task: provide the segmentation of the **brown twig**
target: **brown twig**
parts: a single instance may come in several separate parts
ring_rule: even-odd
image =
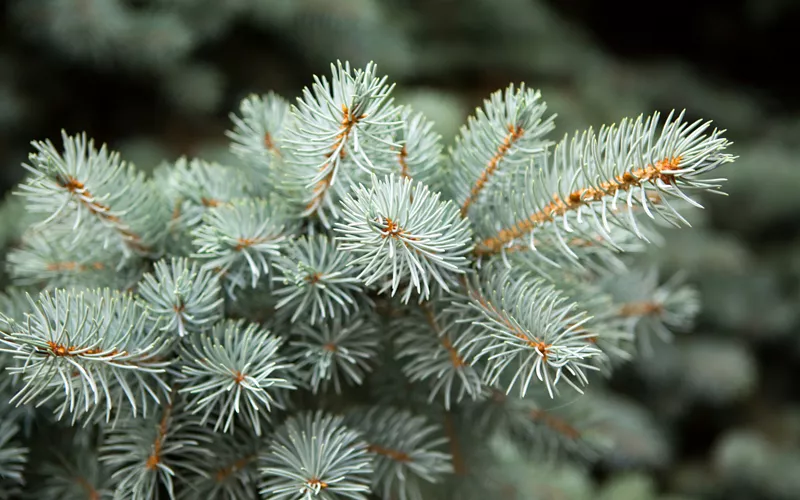
[[[324,178],[318,181],[314,188],[312,199],[306,206],[306,211],[313,212],[318,209],[332,182],[336,169],[338,160],[334,157],[338,149],[340,158],[344,157],[345,152],[344,147],[354,126],[367,115],[363,115],[356,117],[351,115],[350,111],[346,105],[342,105],[342,111],[343,115],[340,126],[340,130],[336,137],[336,141],[327,155],[328,161],[324,162],[320,170],[323,170],[333,163],[329,171]]]
[[[499,164],[506,155],[514,143],[518,141],[524,133],[524,129],[513,124],[508,124],[508,133],[504,138],[501,144],[499,145],[495,154],[490,160],[473,187],[469,195],[462,205],[461,210],[461,216],[465,218],[470,207],[475,201],[497,169]]]
[[[654,182],[659,179],[668,184],[673,182],[673,177],[664,172],[679,169],[681,157],[666,158],[653,164],[620,175],[613,179],[601,182],[598,186],[594,186],[578,189],[572,192],[563,200],[558,194],[554,194],[552,200],[540,210],[532,214],[508,228],[501,229],[495,236],[485,239],[475,247],[475,254],[480,255],[492,255],[499,252],[505,245],[529,233],[539,226],[586,204],[599,201],[606,196],[613,196],[619,191],[626,191],[645,182]]]

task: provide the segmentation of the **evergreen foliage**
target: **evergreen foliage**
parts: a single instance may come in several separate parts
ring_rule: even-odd
[[[195,159],[162,165],[151,179],[84,136],[64,133],[62,151],[49,142],[34,142],[27,177],[18,189],[33,220],[25,221],[21,243],[6,259],[14,284],[1,299],[0,336],[10,402],[34,407],[44,427],[99,434],[100,446],[85,446],[103,465],[79,474],[86,493],[122,498],[207,498],[338,499],[501,498],[502,485],[492,475],[503,458],[495,444],[510,439],[525,457],[538,454],[578,461],[614,459],[620,448],[597,437],[612,424],[583,395],[626,360],[639,355],[648,338],[688,325],[698,310],[696,293],[676,280],[660,283],[655,273],[629,271],[634,254],[655,251],[655,230],[662,225],[686,226],[686,213],[699,207],[698,195],[718,192],[720,181],[705,175],[735,158],[725,152],[730,143],[706,121],[686,122],[683,113],[637,118],[554,142],[548,137],[555,124],[539,93],[520,84],[495,93],[475,112],[447,154],[426,118],[392,102],[392,88],[371,63],[362,70],[338,62],[329,77],[317,77],[292,106],[275,94],[244,99],[229,136],[242,165],[225,166]],[[12,444],[20,414],[4,409],[0,472],[13,483],[21,483],[22,450]],[[70,489],[57,478],[77,473],[68,467],[39,490],[42,498],[58,498]]]

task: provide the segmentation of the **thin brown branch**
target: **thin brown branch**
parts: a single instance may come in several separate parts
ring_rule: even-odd
[[[443,346],[448,352],[453,366],[457,368],[468,366],[468,364],[460,355],[448,337],[442,334],[441,328],[438,323],[433,310],[429,303],[425,302],[420,304],[426,319],[434,332],[440,339]]]
[[[83,477],[77,477],[76,481],[86,492],[88,500],[100,500],[101,498],[100,494],[96,489],[88,480]]]
[[[237,239],[237,244],[234,248],[235,251],[241,251],[246,248],[270,241],[274,238],[268,237],[258,237],[256,238],[241,238]]]
[[[507,316],[500,311],[476,289],[471,289],[469,292],[471,298],[475,300],[487,311],[504,325],[512,333],[519,339],[526,343],[530,347],[536,348],[543,357],[546,362],[552,345],[548,344],[536,337],[531,338],[531,336],[509,320]]]
[[[383,456],[387,457],[393,460],[400,462],[407,463],[412,461],[410,456],[405,452],[388,448],[383,447],[379,445],[373,444],[367,446],[367,451]]]
[[[63,262],[51,262],[46,267],[48,271],[59,272],[84,272],[92,270],[104,270],[106,265],[101,262],[95,262],[88,264],[83,264],[73,261],[65,261]]]
[[[497,169],[499,164],[506,155],[515,142],[519,140],[525,132],[524,129],[513,124],[508,124],[508,133],[498,147],[495,155],[491,158],[473,187],[469,195],[461,207],[461,216],[465,218],[470,207],[475,201]]]
[[[324,489],[328,488],[329,485],[325,482],[323,481],[318,478],[315,477],[310,479],[307,483],[309,486],[314,487],[319,486],[320,489]]]
[[[540,210],[532,214],[510,227],[502,229],[494,236],[484,240],[475,246],[475,254],[483,256],[493,255],[501,251],[505,245],[531,232],[537,227],[584,205],[602,200],[605,196],[613,196],[619,191],[626,191],[645,182],[653,183],[659,179],[668,184],[674,181],[673,177],[664,172],[679,169],[681,157],[666,158],[653,164],[620,175],[613,179],[601,182],[598,186],[592,186],[575,190],[563,200],[558,194],[554,194],[552,200]]]
[[[577,439],[581,437],[580,431],[563,419],[555,416],[543,410],[535,409],[530,412],[531,417],[535,422],[539,422],[570,439]]]
[[[405,179],[410,177],[407,160],[407,154],[408,156],[406,145],[403,145],[400,151],[397,156],[401,169],[401,177]]]
[[[164,409],[164,413],[160,422],[156,438],[153,445],[153,451],[146,461],[145,467],[149,470],[156,470],[160,462],[161,464],[162,458],[161,453],[163,444],[168,430],[169,419],[172,411],[172,406],[170,405]]]
[[[50,351],[46,352],[57,357],[72,357],[82,355],[86,355],[105,354],[109,356],[121,355],[124,356],[128,354],[124,351],[119,351],[116,349],[107,352],[97,348],[91,349],[86,349],[75,346],[67,346],[63,344],[55,343],[57,342],[51,340],[47,342]]]
[[[70,192],[78,202],[85,206],[91,213],[100,219],[112,223],[118,232],[123,236],[123,240],[131,247],[142,252],[146,252],[150,249],[141,243],[141,238],[130,229],[127,225],[123,223],[119,217],[110,213],[110,207],[95,200],[94,195],[85,187],[84,183],[73,177],[67,177],[66,180],[61,179],[57,180],[58,185]]]
[[[324,178],[317,182],[314,188],[312,199],[306,206],[306,210],[312,212],[316,211],[321,204],[332,182],[339,161],[334,156],[339,151],[340,159],[344,157],[345,150],[344,147],[354,126],[367,115],[363,115],[356,117],[351,115],[350,111],[346,105],[342,105],[342,111],[343,115],[340,126],[339,132],[336,137],[336,141],[326,156],[328,159],[322,166],[320,171],[325,169],[332,164],[331,168]]]
[[[237,460],[231,464],[218,470],[217,471],[214,476],[216,481],[220,483],[224,481],[234,473],[242,469],[257,458],[257,455],[248,455]]]
[[[663,304],[655,301],[641,301],[639,302],[632,302],[623,304],[619,310],[619,315],[625,317],[649,316],[651,315],[656,316],[661,314],[664,310]]]
[[[277,156],[281,156],[281,152],[276,146],[270,132],[266,132],[264,136],[264,140],[263,141],[265,146],[267,150],[271,152]]]
[[[467,470],[463,455],[462,454],[459,440],[451,412],[447,411],[445,414],[445,432],[450,444],[450,451],[452,456],[454,472],[457,476],[463,476],[467,474]]]

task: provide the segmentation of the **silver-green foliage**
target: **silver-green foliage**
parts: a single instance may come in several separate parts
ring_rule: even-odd
[[[253,324],[245,325],[243,321],[228,321],[217,324],[209,334],[194,335],[182,346],[181,357],[184,363],[181,369],[183,376],[181,392],[187,394],[187,410],[194,414],[202,414],[201,422],[214,421],[214,430],[233,431],[233,425],[237,417],[257,434],[261,435],[261,422],[275,406],[282,406],[275,399],[275,392],[280,389],[294,389],[289,372],[292,366],[277,353],[283,340]]]
[[[45,291],[35,300],[29,296],[32,312],[27,314],[24,322],[18,323],[4,318],[0,341],[4,344],[2,351],[10,354],[21,363],[9,367],[9,372],[21,377],[22,383],[12,400],[18,404],[34,404],[55,403],[58,417],[103,413],[108,420],[113,407],[128,406],[134,415],[147,411],[148,405],[157,404],[161,395],[168,394],[170,390],[165,380],[165,372],[170,363],[165,357],[170,347],[170,340],[149,323],[145,307],[130,295],[107,289],[80,291],[59,289],[53,292]]]
[[[366,500],[370,491],[369,483],[373,468],[372,460],[367,450],[367,445],[359,433],[343,425],[343,418],[317,413],[301,413],[291,418],[276,432],[273,443],[261,459],[263,465],[261,471],[266,479],[260,488],[263,497],[277,500],[295,498],[318,498],[322,500],[333,500],[337,498],[348,498],[356,500]]]
[[[730,143],[707,122],[685,122],[683,113],[637,118],[554,142],[548,135],[555,125],[539,92],[520,84],[493,93],[469,120],[448,152],[425,117],[393,102],[391,85],[372,63],[360,70],[338,62],[329,77],[317,77],[293,105],[274,94],[247,97],[232,117],[231,148],[242,165],[221,165],[197,159],[164,163],[150,179],[84,135],[64,135],[62,151],[49,142],[36,142],[19,191],[32,218],[21,222],[6,264],[14,285],[0,296],[0,363],[7,371],[0,393],[14,405],[35,407],[82,427],[77,436],[101,436],[99,468],[85,468],[98,492],[117,498],[240,498],[367,499],[371,494],[400,499],[490,497],[497,454],[489,441],[499,436],[516,443],[527,455],[620,461],[607,453],[601,432],[619,435],[610,424],[598,425],[598,401],[586,403],[584,388],[690,323],[699,308],[695,291],[678,281],[661,282],[656,273],[632,272],[630,254],[651,251],[663,224],[685,225],[685,211],[698,207],[701,194],[717,192],[720,182],[705,175],[734,159],[724,151]],[[73,492],[78,468],[61,468],[39,491],[46,500]],[[8,444],[20,414],[0,406],[0,430],[7,431],[0,452],[22,449]],[[0,463],[18,485],[20,460]]]
[[[138,293],[147,304],[154,320],[158,321],[161,329],[182,337],[190,333],[208,330],[216,322],[221,319],[222,307],[221,289],[217,276],[204,269],[200,269],[196,262],[191,263],[185,259],[173,259],[168,263],[164,260],[156,261],[154,273],[149,273],[144,275],[138,288]]]

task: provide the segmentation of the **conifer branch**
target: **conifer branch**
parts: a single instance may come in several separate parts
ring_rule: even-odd
[[[6,266],[16,287],[0,296],[0,391],[22,409],[0,407],[0,496],[22,484],[24,456],[14,421],[44,422],[33,408],[43,406],[77,426],[66,463],[43,468],[44,481],[34,486],[36,498],[90,497],[237,500],[256,495],[277,500],[391,499],[421,500],[429,484],[452,480],[444,488],[459,498],[493,498],[506,494],[491,490],[495,438],[515,444],[514,460],[558,454],[594,460],[605,456],[609,417],[598,400],[560,398],[564,383],[582,393],[591,372],[607,376],[621,363],[691,323],[698,310],[697,293],[676,278],[661,284],[656,274],[629,270],[626,256],[659,241],[658,225],[686,225],[682,211],[704,193],[717,193],[720,180],[705,175],[734,159],[724,152],[730,143],[706,122],[685,123],[682,115],[642,117],[549,144],[553,122],[538,91],[512,85],[491,95],[463,128],[446,158],[432,122],[392,100],[392,88],[371,63],[359,70],[338,62],[329,77],[316,77],[293,106],[274,94],[244,98],[227,134],[242,169],[185,157],[159,167],[151,180],[84,136],[63,136],[63,152],[48,142],[36,142],[19,192],[32,218],[14,216]]]
[[[490,184],[497,184],[495,178],[499,173],[498,169],[502,168],[506,177],[528,162],[532,156],[542,152],[549,143],[543,137],[554,128],[553,117],[543,118],[547,107],[540,99],[540,92],[526,88],[523,83],[518,89],[512,85],[505,89],[492,94],[468,121],[467,125],[463,127],[451,155],[456,166],[455,187],[460,204],[460,215],[466,217],[470,209]]]
[[[425,381],[430,388],[428,398],[428,403],[437,398],[443,401],[445,409],[449,409],[467,396],[473,400],[481,398],[483,386],[480,370],[465,358],[473,353],[468,351],[462,352],[463,346],[456,347],[454,340],[459,338],[464,329],[451,327],[458,317],[442,312],[448,303],[442,301],[421,303],[419,307],[411,309],[407,315],[393,320],[390,324],[397,349],[397,358],[403,362],[403,373],[412,381]],[[449,326],[443,329],[442,324]]]
[[[161,329],[183,337],[188,333],[201,332],[208,329],[221,318],[223,300],[221,296],[221,287],[216,276],[204,269],[200,269],[196,262],[190,262],[186,259],[177,259],[173,258],[168,265],[165,259],[155,263],[155,272],[145,274],[138,287],[138,293],[149,307],[149,311],[154,320],[158,321]]]
[[[243,161],[248,170],[249,176],[255,183],[270,185],[277,181],[276,175],[284,156],[281,150],[286,131],[290,128],[293,118],[289,111],[290,106],[283,98],[271,92],[262,96],[252,95],[242,100],[239,109],[240,116],[232,113],[229,116],[234,125],[233,130],[227,131],[225,135],[231,139],[231,151]]]
[[[157,498],[162,487],[171,499],[175,497],[175,483],[184,481],[193,475],[205,476],[204,464],[212,455],[206,447],[212,441],[209,430],[181,410],[183,406],[179,403],[164,406],[159,414],[146,418],[122,418],[105,434],[100,451],[100,460],[111,472],[111,479],[115,497],[139,499]]]
[[[161,225],[163,213],[155,208],[162,206],[155,190],[146,182],[143,175],[121,161],[118,153],[108,151],[104,144],[98,151],[94,147],[94,143],[83,135],[71,137],[62,131],[64,151],[60,154],[50,141],[32,143],[37,152],[30,155],[30,163],[23,166],[33,174],[20,188],[19,193],[28,198],[28,209],[35,213],[43,213],[48,215],[39,225],[46,225],[58,219],[76,229],[81,227],[83,219],[91,219],[98,223],[106,238],[110,238],[113,233],[124,249],[129,249],[139,253],[149,253],[161,235]]]
[[[303,216],[318,216],[325,226],[329,226],[328,213],[338,218],[336,203],[342,192],[333,192],[337,177],[343,177],[345,183],[362,173],[387,172],[391,165],[382,158],[390,158],[393,149],[400,146],[389,140],[401,124],[398,109],[392,105],[390,94],[394,85],[386,85],[386,77],[376,78],[374,64],[370,63],[362,70],[351,70],[349,63],[338,63],[332,70],[331,80],[316,77],[311,89],[306,88],[291,111],[295,120],[285,142],[289,162],[292,166],[289,175],[304,188],[311,191],[302,196]]]
[[[283,406],[275,398],[276,390],[296,388],[289,376],[292,370],[292,365],[277,353],[283,341],[254,324],[245,325],[244,321],[227,320],[214,326],[210,334],[193,335],[181,348],[183,386],[178,392],[187,395],[186,411],[195,414],[201,414],[201,424],[214,420],[214,431],[233,432],[236,421],[241,421],[258,435],[262,434],[262,421],[269,418],[268,414],[274,406]]]
[[[401,113],[402,125],[398,132],[397,142],[402,145],[400,149],[396,154],[396,160],[399,167],[399,174],[402,179],[412,178],[433,187],[437,180],[438,172],[442,160],[441,155],[443,147],[441,142],[441,138],[433,129],[433,122],[426,119],[422,113],[415,113],[406,106]]]
[[[441,481],[444,476],[452,472],[450,456],[440,450],[447,441],[439,427],[428,422],[424,417],[389,407],[374,407],[367,410],[355,413],[349,417],[348,422],[353,428],[361,430],[368,443],[367,451],[375,455],[374,461],[373,491],[378,492],[385,498],[397,498],[403,500],[422,500],[422,495],[419,483],[423,481],[433,483]]]
[[[650,219],[660,218],[674,225],[687,224],[670,199],[701,207],[687,192],[717,192],[719,179],[704,180],[703,175],[734,158],[722,152],[729,144],[717,129],[707,133],[711,123],[698,121],[690,124],[683,121],[683,113],[674,118],[671,113],[659,130],[659,114],[623,121],[617,126],[603,127],[596,133],[591,130],[570,140],[565,137],[550,154],[543,156],[541,165],[531,164],[512,184],[521,187],[509,196],[510,203],[499,204],[493,219],[483,218],[480,240],[474,251],[479,256],[494,255],[528,237],[531,248],[536,231],[548,231],[557,237],[565,253],[571,252],[565,241],[565,235],[594,238],[599,235],[613,244],[610,234],[613,226],[623,227],[640,238],[647,239],[636,214],[639,209]]]
[[[288,239],[293,226],[286,214],[263,199],[236,199],[231,204],[211,208],[203,215],[203,223],[193,231],[195,251],[194,257],[200,261],[204,269],[224,272],[227,280],[235,286],[241,281],[250,282],[251,288],[255,288],[259,279],[264,275],[269,274],[273,259],[280,255],[279,251]]]
[[[290,419],[276,431],[275,438],[268,452],[260,460],[264,465],[260,470],[264,479],[260,493],[276,500],[297,498],[298,493],[304,498],[318,497],[325,500],[332,500],[340,496],[356,500],[368,500],[370,477],[374,469],[366,444],[360,434],[344,426],[342,418],[318,413],[303,413]]]
[[[362,289],[355,269],[349,265],[350,255],[340,250],[336,244],[324,235],[302,237],[288,244],[274,264],[277,271],[274,281],[281,285],[275,291],[275,295],[280,298],[276,305],[277,309],[285,308],[294,309],[291,319],[293,323],[303,314],[310,324],[340,315],[348,315],[358,307],[356,297]]]
[[[19,426],[11,420],[6,418],[0,422],[0,495],[4,498],[11,498],[19,494],[21,487],[25,484],[25,480],[23,476],[23,471],[27,462],[29,449],[21,445],[18,440]]]
[[[135,416],[140,406],[146,412],[148,399],[158,403],[158,393],[165,395],[170,391],[163,378],[169,363],[164,358],[171,344],[159,335],[157,328],[149,328],[147,311],[132,296],[105,289],[76,292],[61,290],[42,292],[36,301],[29,297],[32,311],[23,324],[4,319],[6,327],[0,331],[0,340],[5,346],[2,351],[10,353],[20,363],[8,368],[11,373],[22,377],[23,382],[12,401],[20,405],[53,400],[62,403],[57,414],[59,418],[70,412],[74,418],[83,413],[104,412],[108,420],[112,407],[127,403]]]
[[[478,286],[469,285],[467,302],[454,301],[452,311],[459,318],[455,321],[469,325],[464,335],[457,339],[455,347],[472,348],[474,353],[470,361],[485,360],[486,366],[483,375],[484,383],[493,387],[507,370],[513,371],[507,391],[519,384],[520,397],[524,397],[534,377],[543,383],[552,398],[557,391],[556,386],[561,379],[581,393],[580,386],[588,382],[585,371],[598,369],[589,362],[596,357],[602,356],[602,352],[589,340],[594,335],[584,330],[583,325],[591,319],[585,312],[575,312],[577,305],[544,280],[530,276],[512,276],[508,271],[488,270],[485,282]],[[532,303],[539,307],[531,308]]]
[[[354,190],[354,194],[348,194],[342,202],[344,223],[336,224],[335,229],[339,234],[342,249],[353,252],[357,256],[351,264],[363,266],[360,276],[368,286],[380,280],[388,279],[381,291],[390,290],[393,296],[405,278],[411,283],[403,295],[403,301],[408,301],[413,290],[428,298],[433,281],[447,291],[454,283],[453,276],[464,272],[471,243],[471,234],[467,221],[459,220],[457,208],[450,202],[440,202],[438,193],[434,194],[423,184],[392,176],[381,181],[374,179],[371,189],[361,185]]]
[[[303,322],[297,322],[292,330],[287,356],[295,362],[298,370],[304,374],[303,379],[308,383],[315,394],[332,384],[336,394],[342,393],[342,381],[354,385],[361,385],[367,373],[371,371],[373,362],[379,350],[378,331],[373,320],[364,314],[345,319],[338,316],[312,326]]]

